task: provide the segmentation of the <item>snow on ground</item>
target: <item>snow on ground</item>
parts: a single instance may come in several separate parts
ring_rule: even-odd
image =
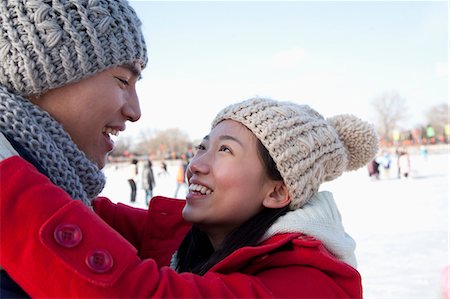
[[[341,213],[346,230],[357,242],[358,269],[362,275],[365,298],[443,298],[440,288],[440,278],[443,268],[450,263],[449,258],[449,154],[431,155],[426,159],[418,155],[411,156],[411,163],[413,171],[413,177],[409,179],[396,179],[395,164],[390,178],[383,177],[377,181],[370,180],[365,169],[347,173],[335,181],[322,184],[321,190],[332,191]],[[137,201],[132,205],[129,201],[130,188],[127,183],[126,164],[109,165],[105,169],[107,183],[102,195],[107,196],[114,202],[120,202],[138,207],[145,208],[144,190],[138,189]],[[170,161],[168,165],[168,175],[158,174],[161,170],[158,162],[153,163],[156,180],[154,195],[174,196],[176,184],[175,179],[178,163]],[[185,195],[186,189],[182,189],[177,196],[181,198]]]

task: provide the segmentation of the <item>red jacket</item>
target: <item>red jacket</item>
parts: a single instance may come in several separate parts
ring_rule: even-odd
[[[0,265],[33,297],[90,297],[121,297],[125,298],[148,297],[164,298],[169,297],[219,297],[338,298],[345,297],[362,298],[360,275],[355,269],[338,260],[325,249],[321,242],[298,233],[280,234],[273,236],[258,246],[239,249],[219,263],[203,276],[186,273],[177,273],[166,265],[188,228],[179,215],[184,202],[160,197],[153,200],[148,212],[120,205],[115,205],[104,199],[96,201],[95,208],[115,230],[79,201],[74,201],[63,191],[18,156],[0,162]]]

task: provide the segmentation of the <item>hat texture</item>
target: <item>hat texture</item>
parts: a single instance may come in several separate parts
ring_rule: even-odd
[[[367,164],[376,155],[378,148],[378,137],[372,125],[352,115],[340,115],[326,119],[310,107],[289,102],[282,102],[269,99],[255,98],[231,105],[222,110],[213,121],[212,128],[222,121],[228,119],[242,123],[259,139],[269,152],[274,161],[289,191],[291,198],[290,209],[296,209],[304,205],[318,190],[321,182],[333,180],[338,177],[345,171],[355,170]]]
[[[23,96],[41,94],[50,89],[56,88],[77,81],[109,68],[131,63],[138,61],[145,67],[147,60],[147,52],[141,28],[141,23],[136,14],[126,0],[1,0],[0,5],[0,84],[4,86],[10,91]]]

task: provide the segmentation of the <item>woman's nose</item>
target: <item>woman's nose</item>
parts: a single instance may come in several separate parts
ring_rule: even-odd
[[[133,89],[129,94],[126,102],[122,109],[122,113],[126,118],[128,120],[132,122],[134,122],[140,119],[141,115],[139,100],[135,89]]]
[[[197,174],[197,175],[201,174],[205,174],[209,172],[209,165],[207,162],[207,157],[204,153],[202,156],[198,157],[194,157],[191,161],[188,166],[187,171],[188,178],[190,178],[193,174]]]

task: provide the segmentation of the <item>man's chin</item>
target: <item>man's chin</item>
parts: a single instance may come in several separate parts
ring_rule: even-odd
[[[96,165],[100,170],[104,168],[106,164],[107,158],[107,154],[106,156],[97,158],[92,158],[88,157],[90,161]]]

